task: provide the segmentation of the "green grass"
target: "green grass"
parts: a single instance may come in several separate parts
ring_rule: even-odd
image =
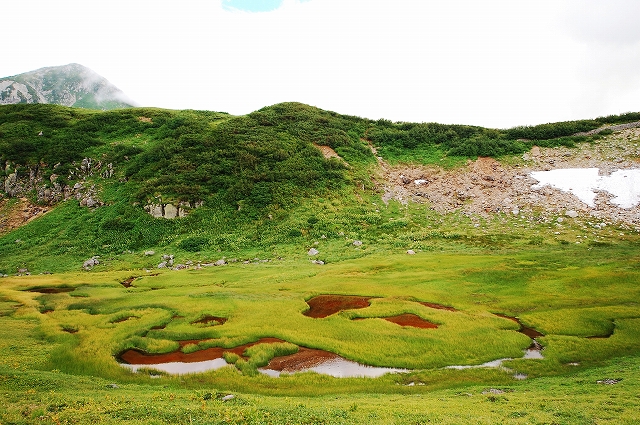
[[[272,378],[242,376],[228,368],[223,371],[178,379],[163,377],[155,380],[108,377],[65,373],[59,370],[47,370],[47,358],[62,346],[73,345],[72,338],[53,337],[42,330],[38,319],[20,315],[12,318],[0,318],[4,323],[0,329],[3,357],[0,363],[0,385],[3,401],[0,405],[0,418],[5,423],[61,422],[88,423],[99,421],[105,423],[267,423],[390,423],[403,424],[431,422],[450,424],[593,423],[632,424],[637,422],[640,359],[636,357],[621,357],[597,363],[599,367],[565,366],[562,375],[515,381],[498,371],[457,371],[429,370],[400,378],[360,379],[337,379],[308,374],[297,377]],[[615,379],[619,382],[613,385],[597,384],[604,379]],[[230,393],[236,395],[232,401],[222,402],[221,397]]]
[[[41,337],[57,342],[44,367],[73,374],[94,375],[129,380],[128,373],[118,366],[113,356],[130,347],[150,352],[166,352],[176,349],[175,340],[207,339],[205,346],[232,347],[267,337],[276,337],[299,346],[324,349],[365,364],[414,369],[421,375],[439,374],[438,368],[449,365],[477,364],[503,357],[520,358],[530,339],[516,332],[517,325],[492,313],[503,313],[520,317],[522,321],[546,334],[539,340],[545,347],[545,360],[516,360],[528,373],[540,376],[566,373],[567,363],[595,364],[606,359],[634,354],[640,346],[637,299],[640,295],[631,283],[640,281],[639,270],[626,269],[624,281],[618,278],[629,257],[618,258],[624,247],[595,253],[585,248],[548,248],[499,254],[421,253],[411,257],[403,253],[372,254],[319,267],[306,260],[286,260],[175,272],[144,273],[127,289],[118,283],[130,276],[131,272],[67,274],[9,278],[2,280],[2,297],[9,315],[1,320],[33,320]],[[308,308],[304,300],[320,294],[360,295],[374,297],[369,308],[342,312],[321,320],[301,315]],[[427,330],[403,327],[376,318],[396,315],[410,312],[439,325],[439,329]],[[24,289],[61,285],[77,286],[77,291],[57,294],[38,294]],[[191,323],[206,315],[229,318],[223,326],[199,326]],[[454,312],[423,307],[415,301],[433,302],[456,307]],[[217,372],[196,379],[216,383]],[[278,380],[269,382],[269,387],[287,392]],[[451,386],[466,372],[457,372],[449,377]],[[296,391],[303,391],[305,378],[289,378],[302,383]],[[262,364],[270,356],[260,355],[256,364]],[[355,317],[372,318],[364,321],[353,321]],[[234,388],[244,388],[242,378]],[[500,380],[509,379],[509,374],[500,374]],[[590,336],[605,336],[609,338],[586,339]],[[159,325],[167,325],[162,329],[151,329]],[[78,330],[73,335],[64,329]],[[397,378],[384,378],[393,383]]]
[[[32,276],[0,278],[0,423],[123,423],[374,423],[577,424],[637,422],[640,333],[640,275],[637,231],[618,223],[596,230],[592,243],[574,244],[587,225],[579,219],[565,221],[561,235],[555,235],[554,217],[531,216],[528,220],[501,213],[489,219],[454,214],[441,215],[421,204],[382,203],[368,176],[376,161],[367,144],[373,143],[386,161],[432,164],[453,167],[471,155],[453,156],[454,149],[503,149],[507,153],[523,146],[506,144],[517,131],[528,133],[541,145],[571,144],[573,139],[543,139],[565,136],[574,130],[636,119],[633,114],[596,120],[503,131],[475,127],[369,121],[288,102],[241,117],[205,111],[170,111],[142,107],[109,112],[71,110],[47,105],[2,108],[0,126],[2,159],[31,166],[66,160],[64,180],[72,162],[87,156],[114,163],[115,178],[86,177],[87,184],[96,184],[105,206],[92,210],[80,207],[75,200],[61,203],[45,215],[0,238],[0,273],[13,275],[17,268],[28,267]],[[196,375],[151,377],[150,371],[134,374],[118,365],[115,357],[130,347],[153,354],[176,351],[181,340],[201,340],[182,349],[187,353],[211,347],[234,347],[267,337],[279,338],[286,343],[255,345],[243,357],[227,354],[228,367]],[[271,378],[256,372],[274,356],[294,352],[300,347],[324,349],[363,364],[411,369],[409,373],[370,379],[341,379],[310,373]],[[370,306],[317,320],[303,315],[309,298],[323,293],[372,297]],[[205,206],[178,220],[154,219],[141,209],[148,196],[158,195],[164,202],[203,198]],[[513,322],[495,314],[515,315],[526,325],[541,330],[544,360],[521,358],[530,341]],[[177,271],[156,268],[165,253],[174,255],[176,264],[207,264],[225,257],[227,266]],[[438,325],[438,329],[405,328],[381,319],[409,312]],[[473,365],[506,357],[505,369],[443,369],[451,365]],[[312,144],[332,146],[349,165],[324,160]],[[74,286],[74,292],[44,295],[27,289]],[[192,323],[206,316],[227,318],[223,326]],[[83,260],[98,255],[101,262],[90,271],[80,270]],[[456,307],[456,312],[427,308],[420,301]],[[316,248],[324,265],[312,264],[306,251]],[[0,214],[7,214],[17,203],[4,201]],[[623,379],[613,386],[596,383],[606,378]],[[36,123],[43,129],[43,137],[29,131]],[[231,391],[237,398],[223,403],[220,398]],[[515,372],[528,375],[525,381],[514,380]],[[481,394],[493,386],[505,392]]]

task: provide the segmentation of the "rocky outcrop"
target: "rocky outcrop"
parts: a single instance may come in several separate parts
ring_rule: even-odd
[[[190,210],[197,208],[203,205],[203,202],[197,202],[193,204],[186,202],[180,202],[177,206],[170,203],[166,203],[159,202],[159,203],[148,204],[144,208],[149,214],[156,218],[174,219],[187,216]]]
[[[87,184],[87,178],[97,176],[105,179],[112,178],[114,174],[113,164],[109,163],[105,165],[90,158],[85,158],[79,163],[72,163],[73,167],[66,178],[66,183],[57,172],[61,164],[57,164],[50,168],[43,164],[27,167],[7,162],[5,166],[5,178],[0,187],[8,197],[24,197],[33,193],[39,204],[52,205],[61,201],[75,198],[84,206],[92,208],[104,205],[98,195],[98,190],[94,184]],[[48,174],[48,178],[44,177]]]
[[[97,256],[93,256],[93,257],[85,261],[84,260],[83,266],[82,266],[85,271],[89,271],[93,269],[96,265],[100,264],[99,258],[101,257]]]

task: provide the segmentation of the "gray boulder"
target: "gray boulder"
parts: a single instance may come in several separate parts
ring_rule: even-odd
[[[100,263],[98,259],[99,257],[97,256],[95,256],[91,258],[85,261],[84,260],[83,266],[82,266],[84,270],[88,271],[92,269],[92,268]]]
[[[574,210],[567,210],[565,214],[567,217],[574,218],[578,217],[578,213]]]

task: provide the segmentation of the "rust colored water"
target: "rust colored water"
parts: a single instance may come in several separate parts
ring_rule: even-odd
[[[414,314],[407,313],[396,316],[388,317],[384,317],[383,319],[401,326],[407,326],[419,328],[432,329],[438,328],[438,325],[428,321]]]
[[[324,318],[344,310],[358,309],[365,308],[370,306],[369,300],[374,297],[351,296],[341,295],[319,295],[308,300],[307,303],[311,308],[303,313],[306,316],[314,318]]]
[[[222,356],[226,352],[234,353],[241,357],[247,348],[260,343],[275,343],[284,341],[274,338],[264,338],[255,342],[232,348],[210,348],[187,354],[180,351],[164,354],[145,354],[136,350],[127,350],[118,357],[123,366],[137,372],[141,368],[148,368],[160,370],[170,374],[198,373],[217,369],[228,365]],[[272,359],[268,366],[260,371],[265,374],[272,376],[278,376],[282,373],[291,373],[307,371],[312,371],[337,377],[376,377],[388,373],[406,372],[406,369],[396,369],[366,366],[343,358],[333,353],[321,350],[300,347],[297,353]],[[179,341],[181,347],[200,341],[193,340],[189,341]]]
[[[35,292],[43,294],[54,294],[71,292],[75,290],[75,288],[73,287],[44,287],[42,288],[33,288],[28,290],[28,292]]]
[[[525,327],[517,317],[513,317],[502,314],[494,313],[497,316],[506,319],[510,320],[516,323],[520,326],[519,332],[527,336],[532,339],[544,336],[542,333],[530,327]]]
[[[414,314],[406,313],[401,315],[386,317],[380,317],[380,319],[386,320],[401,326],[405,326],[428,329],[435,329],[439,326]],[[353,319],[358,321],[372,319],[374,318],[363,318],[361,317]]]
[[[259,370],[263,373],[275,377],[280,376],[280,373],[290,373],[311,371],[339,378],[346,377],[377,377],[389,373],[409,372],[405,369],[377,367],[363,365],[343,358],[335,354],[321,350],[312,349],[301,347],[297,353],[272,359],[267,367]]]
[[[133,277],[130,277],[121,282],[120,283],[126,288],[128,288],[132,286],[132,282],[138,278],[135,276],[131,276]]]
[[[263,338],[255,342],[231,348],[214,347],[196,351],[191,353],[184,353],[178,350],[170,353],[160,354],[147,354],[137,350],[133,349],[128,350],[119,355],[118,359],[125,363],[139,365],[152,365],[177,362],[184,363],[200,362],[217,359],[223,357],[223,353],[228,352],[242,356],[246,349],[257,344],[266,343],[285,342],[276,338]],[[179,341],[181,347],[190,344],[197,344],[200,340],[191,340],[187,341]]]
[[[340,358],[338,355],[323,350],[311,349],[300,346],[298,352],[290,355],[282,356],[273,358],[268,365],[268,369],[275,370],[280,372],[291,373],[311,368],[328,361]]]
[[[207,315],[193,322],[190,323],[195,324],[202,324],[213,325],[220,324],[220,325],[224,324],[227,320],[227,318],[214,316],[211,315]]]
[[[435,303],[427,302],[419,302],[419,304],[429,308],[444,310],[453,312],[458,311],[456,308],[439,304]]]

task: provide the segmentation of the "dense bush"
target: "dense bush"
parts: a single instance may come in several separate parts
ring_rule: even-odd
[[[406,151],[413,151],[422,155],[439,150],[451,156],[469,157],[482,156],[498,156],[524,152],[532,146],[525,141],[532,141],[541,146],[572,146],[575,142],[585,140],[584,136],[573,136],[577,133],[586,132],[600,127],[605,124],[617,124],[640,120],[640,113],[628,113],[621,115],[615,115],[594,119],[543,124],[534,126],[521,126],[503,130],[461,125],[448,125],[433,123],[393,123],[387,120],[377,120],[367,131],[367,138],[390,157],[404,158]]]
[[[191,252],[195,252],[199,251],[208,246],[210,241],[206,237],[195,236],[194,237],[190,237],[182,240],[179,244],[179,248],[183,249],[183,250]]]
[[[292,203],[294,196],[304,196],[319,190],[339,186],[345,182],[345,167],[342,161],[325,159],[313,143],[324,144],[337,148],[350,148],[354,158],[365,157],[364,151],[372,158],[371,153],[358,136],[350,136],[345,130],[351,130],[350,123],[364,121],[355,118],[339,116],[300,104],[281,104],[255,112],[247,116],[231,118],[212,127],[198,117],[185,115],[169,121],[161,127],[156,137],[163,137],[161,141],[129,162],[126,173],[128,177],[141,183],[137,198],[144,200],[159,195],[174,197],[181,201],[195,201],[214,195],[221,195],[230,202],[258,209],[271,205],[286,205]]]

